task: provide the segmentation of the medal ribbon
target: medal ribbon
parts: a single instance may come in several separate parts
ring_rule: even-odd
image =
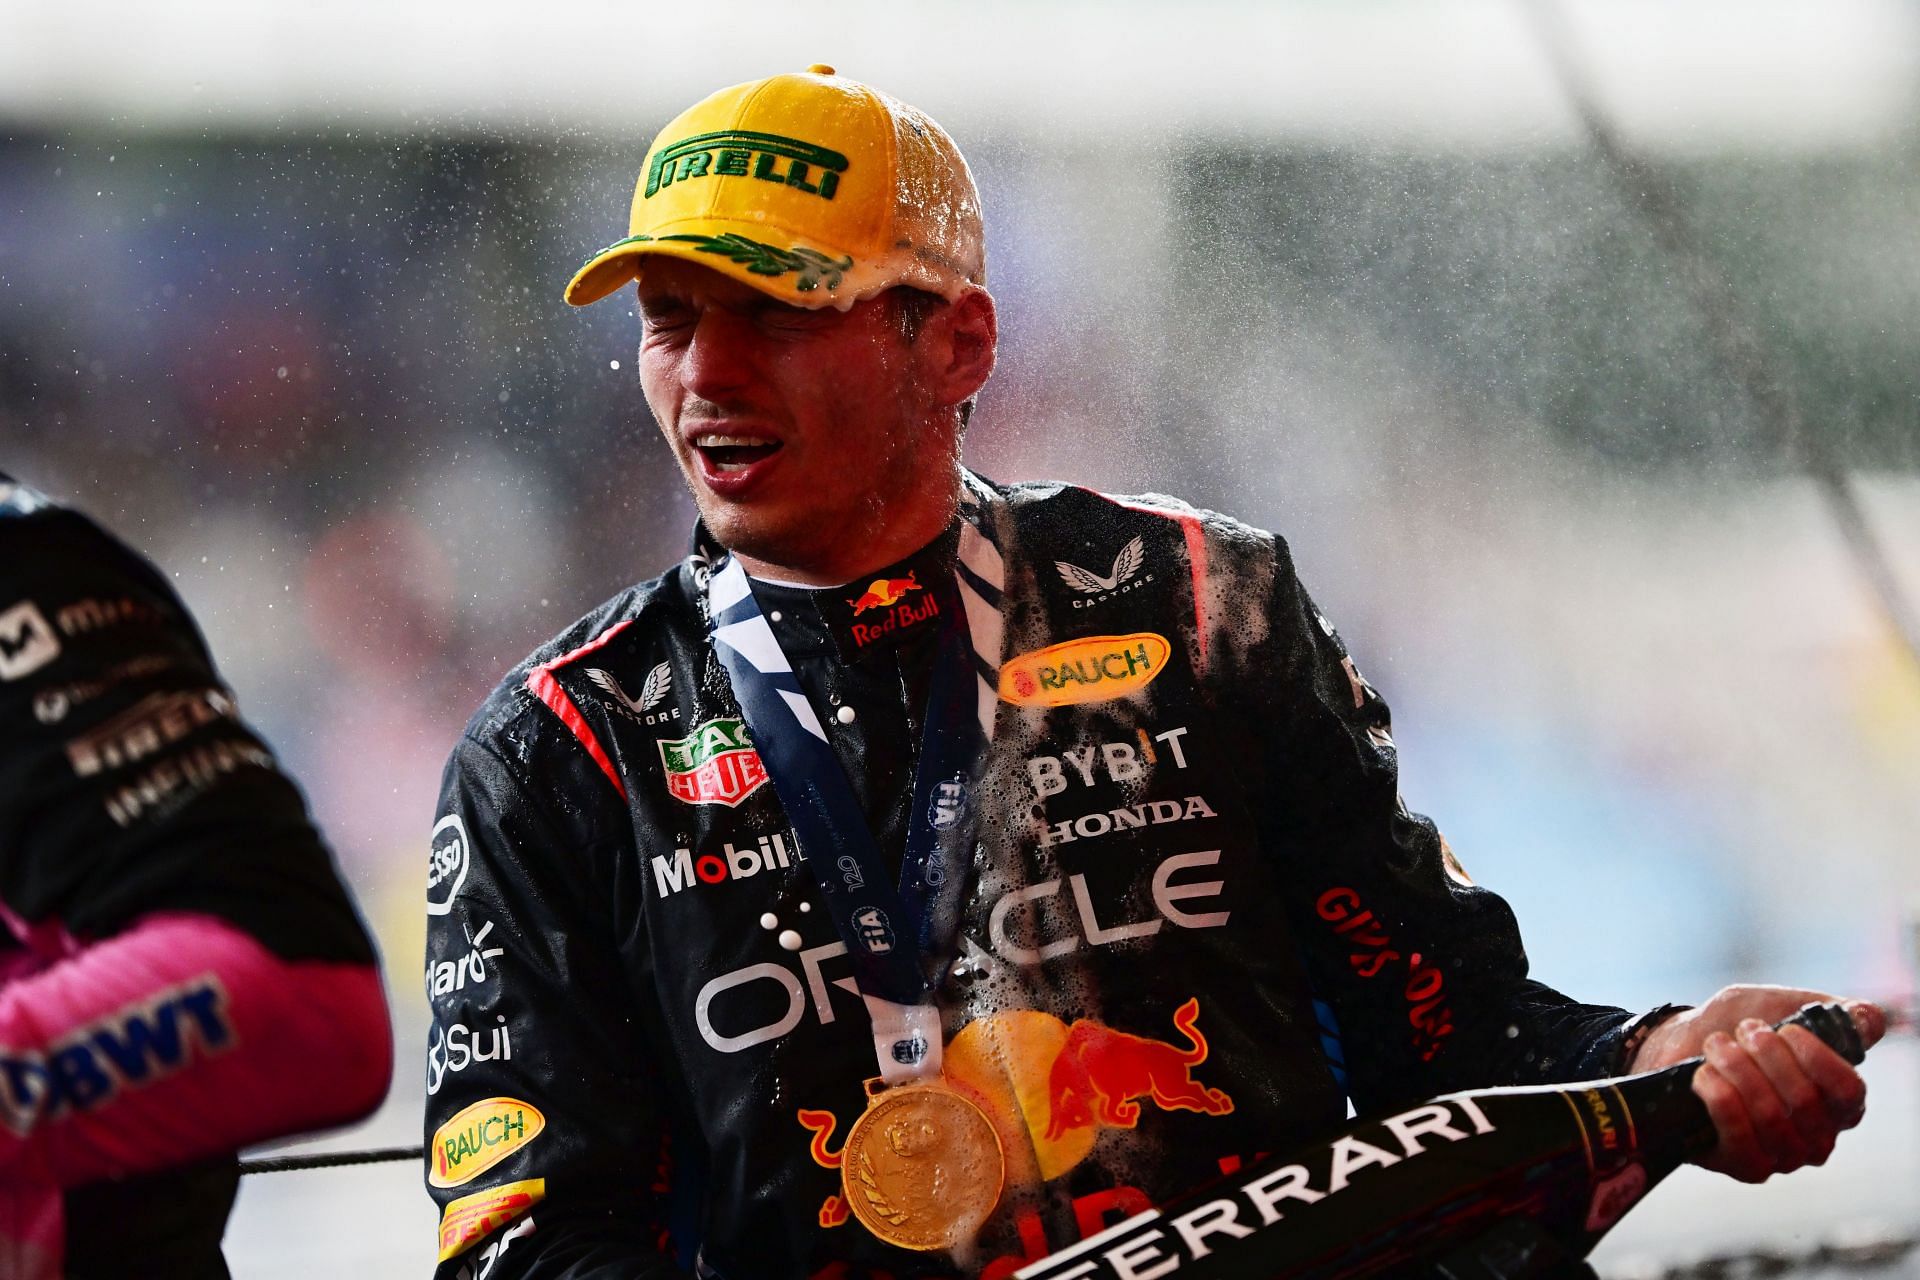
[[[708,600],[713,639],[753,739],[846,949],[873,1025],[880,1072],[890,1085],[939,1075],[943,1034],[925,959],[941,953],[950,936],[966,864],[954,856],[970,848],[975,824],[971,793],[985,745],[991,738],[1001,631],[999,611],[1003,570],[999,553],[974,525],[992,491],[979,486],[964,525],[954,580],[941,586],[940,630],[898,888],[887,881],[885,862],[848,778],[736,559],[727,557],[708,579]]]

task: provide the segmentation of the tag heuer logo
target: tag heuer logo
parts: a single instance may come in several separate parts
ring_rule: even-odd
[[[769,780],[765,767],[751,743],[744,723],[735,717],[708,721],[698,726],[692,734],[682,739],[663,739],[658,743],[671,795],[685,803],[718,804],[734,807]]]
[[[61,647],[49,623],[33,601],[22,601],[0,613],[0,680],[11,681],[36,671],[60,655]]]
[[[1065,561],[1055,561],[1055,567],[1064,582],[1078,592],[1093,599],[1076,599],[1071,603],[1075,609],[1096,604],[1123,592],[1132,590],[1154,580],[1153,574],[1140,575],[1144,561],[1143,538],[1136,536],[1127,542],[1118,553],[1106,577]]]
[[[596,668],[586,668],[585,675],[602,692],[602,700],[626,717],[639,723],[652,725],[679,718],[678,708],[654,711],[670,692],[671,674],[670,663],[663,661],[650,670],[644,681],[638,698],[632,697],[609,671]]]

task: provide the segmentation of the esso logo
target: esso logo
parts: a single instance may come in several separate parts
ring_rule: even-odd
[[[470,857],[469,841],[462,820],[458,814],[449,814],[441,819],[432,830],[427,898],[428,915],[445,915],[450,912],[453,900],[464,882],[469,869]]]

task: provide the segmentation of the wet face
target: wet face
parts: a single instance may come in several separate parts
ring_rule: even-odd
[[[936,535],[950,518],[956,494],[957,434],[940,342],[905,337],[893,306],[883,295],[847,310],[794,308],[705,266],[663,256],[649,260],[637,289],[643,332],[639,360],[643,390],[711,533],[758,572],[832,584],[905,555]]]

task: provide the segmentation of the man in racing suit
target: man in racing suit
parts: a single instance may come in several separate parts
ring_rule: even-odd
[[[14,1279],[225,1276],[219,1243],[237,1186],[236,1148],[289,1133],[348,1122],[369,1113],[384,1097],[391,1072],[391,1033],[373,949],[295,787],[242,721],[185,606],[155,568],[90,521],[0,474],[0,920],[0,1258],[0,1274]]]
[[[1530,980],[1512,912],[1469,881],[1431,824],[1400,804],[1387,710],[1302,588],[1279,538],[1163,497],[1116,498],[1060,484],[994,485],[957,466],[958,438],[995,346],[973,184],[949,138],[914,109],[817,68],[718,92],[661,131],[636,191],[630,236],[589,261],[567,293],[584,304],[638,277],[643,387],[702,511],[689,558],[578,621],[511,673],[470,724],[449,761],[429,869],[428,1184],[440,1204],[444,1280],[696,1274],[730,1277],[1009,1275],[1020,1266],[1264,1153],[1337,1129],[1349,1100],[1362,1113],[1465,1086],[1576,1080],[1708,1051],[1721,1166],[1746,1177],[1824,1157],[1836,1128],[1857,1119],[1858,1080],[1838,1057],[1753,1026],[1792,1011],[1808,993],[1731,988],[1698,1010],[1643,1014],[1579,1004]],[[874,1204],[938,1210],[951,1182],[878,1193],[846,1173],[855,1122],[930,1053],[940,1089],[965,1096],[993,1126],[1005,1188],[965,1241],[942,1251],[904,1243]],[[806,733],[826,744],[885,865],[829,840],[781,753]],[[919,936],[934,1046],[873,989],[873,964]],[[974,769],[923,776],[955,706],[986,735]],[[923,913],[841,907],[881,876],[930,885]],[[1791,1124],[1764,1110],[1783,1089],[1822,1103]],[[955,858],[926,831],[969,831]],[[887,1131],[909,1166],[915,1131]]]

